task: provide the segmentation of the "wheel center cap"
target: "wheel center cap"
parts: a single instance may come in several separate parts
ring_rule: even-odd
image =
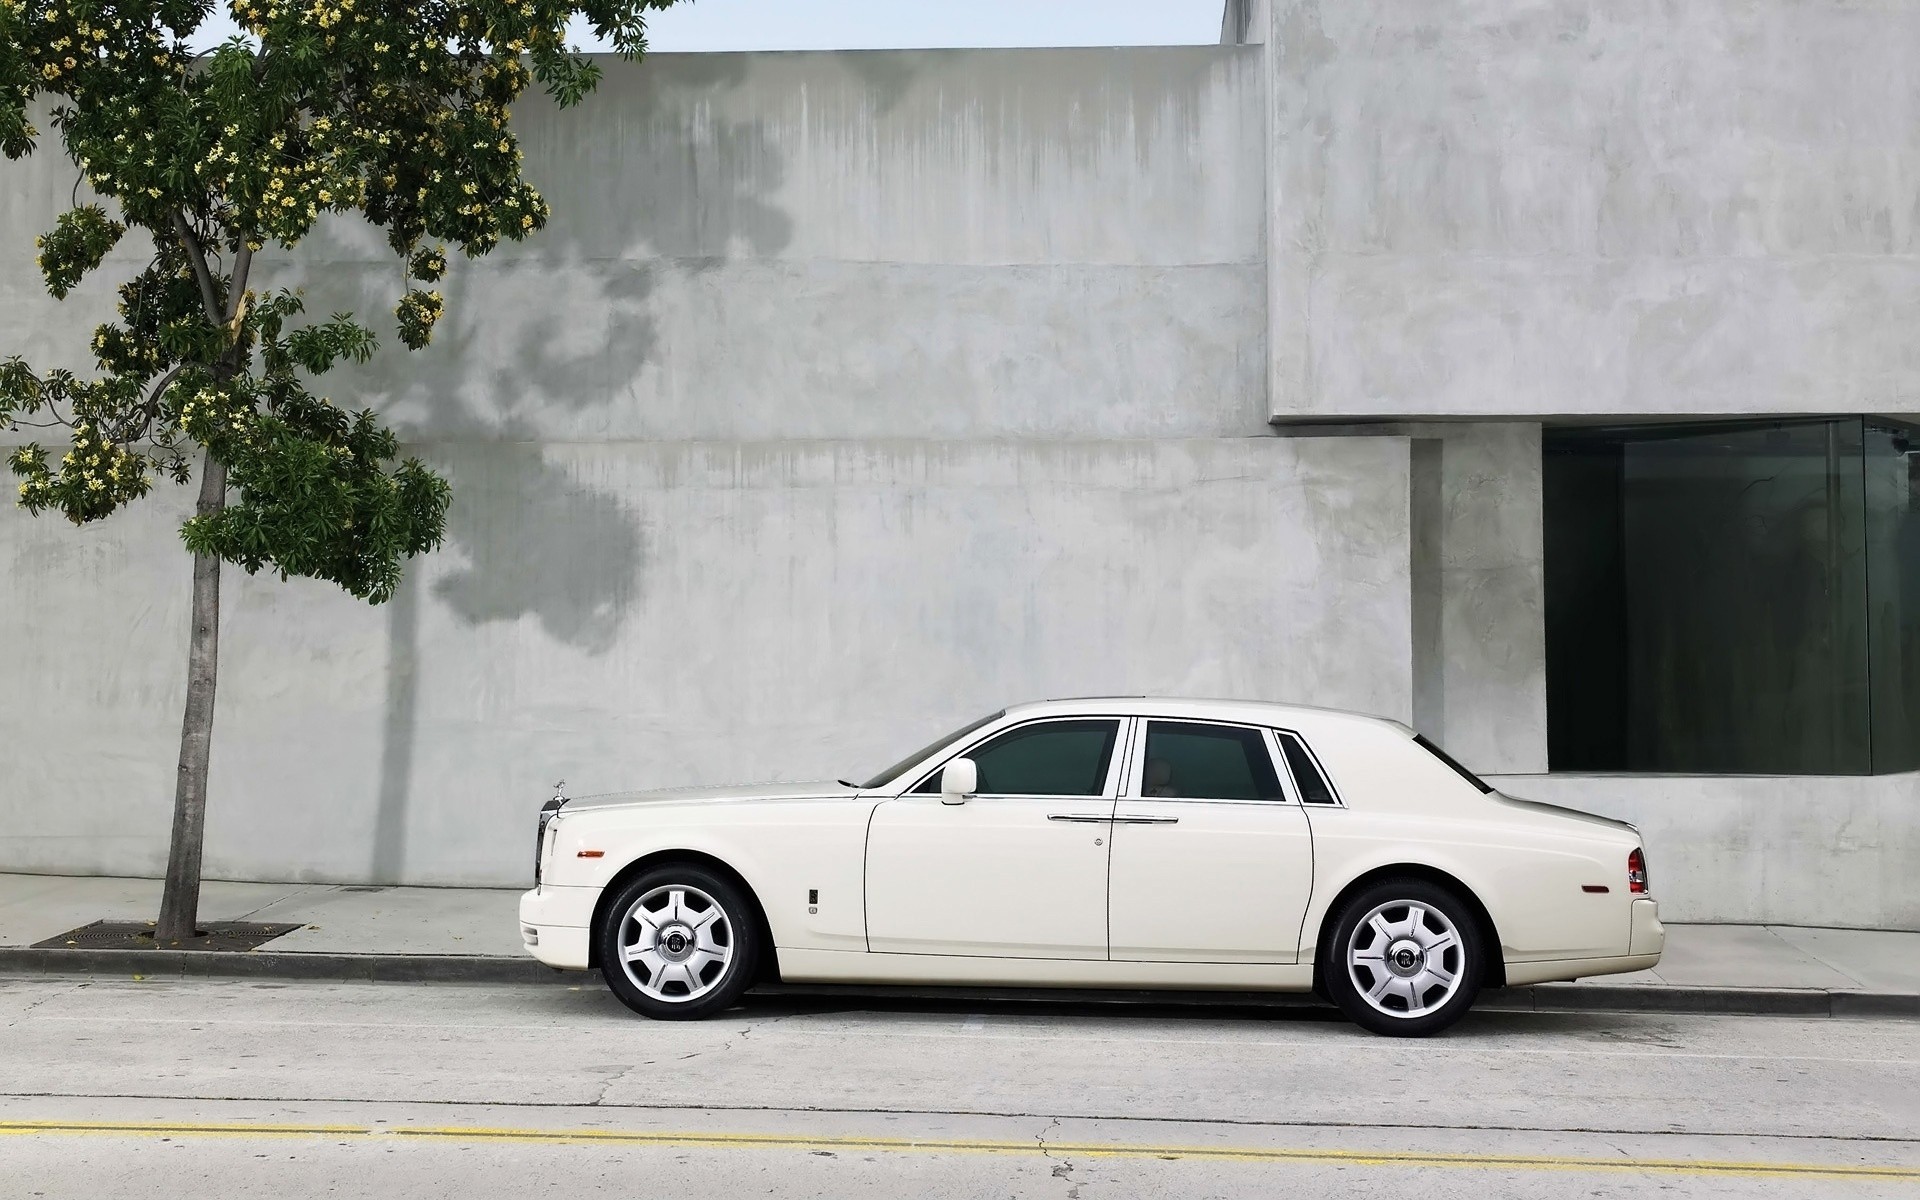
[[[1415,943],[1405,940],[1394,942],[1387,950],[1385,960],[1390,970],[1401,976],[1410,976],[1418,973],[1424,964],[1425,955],[1423,950]]]
[[[688,931],[675,927],[665,932],[660,939],[660,946],[665,955],[675,959],[684,958],[689,952],[694,942]]]

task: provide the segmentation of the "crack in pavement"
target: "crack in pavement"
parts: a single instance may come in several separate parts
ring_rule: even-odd
[[[1071,1177],[1075,1168],[1071,1159],[1055,1159],[1046,1141],[1047,1136],[1060,1126],[1061,1119],[1056,1115],[1050,1120],[1049,1124],[1036,1135],[1036,1141],[1042,1157],[1056,1164],[1051,1169],[1051,1177],[1063,1180],[1069,1185],[1067,1193],[1068,1200],[1080,1200],[1081,1184]]]
[[[607,1105],[607,1097],[612,1088],[623,1080],[634,1071],[639,1069],[639,1065],[630,1065],[618,1068],[604,1081],[599,1093],[590,1107],[624,1107]]]
[[[69,995],[90,986],[90,981],[83,981],[53,991],[29,1004],[12,1019],[7,1022],[5,1028],[12,1029],[42,1006],[59,997]]]

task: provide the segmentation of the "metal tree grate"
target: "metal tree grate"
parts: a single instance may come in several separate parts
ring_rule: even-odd
[[[168,949],[211,951],[247,951],[304,926],[297,923],[202,922],[198,938],[156,942],[154,923],[133,921],[97,921],[34,944],[35,949],[81,949],[136,950]]]

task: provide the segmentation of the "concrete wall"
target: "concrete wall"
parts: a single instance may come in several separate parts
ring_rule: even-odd
[[[391,346],[342,388],[391,414],[411,439],[568,440],[902,437],[1242,436],[1265,432],[1264,165],[1258,48],[1210,46],[1111,50],[654,55],[638,67],[608,60],[602,87],[572,113],[529,99],[516,114],[529,176],[550,197],[556,216],[539,238],[454,267],[444,288],[449,308],[431,349],[409,356],[378,319],[400,295],[401,275],[379,235],[357,223],[329,223],[288,258],[264,256],[255,278],[305,287],[312,313],[347,308],[373,315]],[[39,286],[31,242],[70,201],[74,173],[55,152],[0,169],[0,343],[40,363],[77,359],[111,290],[95,285],[60,307]]]
[[[1871,777],[1815,777],[1555,775],[1491,778],[1501,790],[1531,799],[1598,812],[1635,822],[1646,839],[1653,889],[1668,920],[1920,929],[1920,889],[1915,886],[1914,864],[1920,861],[1920,774]]]
[[[368,609],[321,585],[230,576],[208,864],[214,876],[452,883],[524,880],[529,807],[563,774],[579,789],[867,771],[941,728],[1021,697],[1112,690],[1222,693],[1347,705],[1415,720],[1476,769],[1526,777],[1515,791],[1626,812],[1644,824],[1674,917],[1911,925],[1911,780],[1604,780],[1545,776],[1538,414],[1912,409],[1914,325],[1910,7],[1717,0],[1690,6],[1465,0],[1438,7],[1247,0],[1222,16],[1224,46],[1163,49],[671,56],[620,66],[578,113],[523,106],[529,172],[555,202],[555,224],[536,241],[454,269],[436,346],[339,377],[337,398],[382,409],[457,485],[448,541],[386,609]],[[23,628],[0,675],[0,869],[156,872],[163,854],[183,671],[187,562],[172,538],[189,496],[169,486],[140,508],[86,531],[0,511],[0,608]],[[70,169],[47,154],[0,168],[0,350],[72,364],[111,293],[95,284],[58,306],[40,291],[30,245],[72,194]],[[373,234],[335,222],[259,277],[305,287],[312,310],[385,311],[402,284]],[[1347,438],[1272,438],[1269,418],[1317,424],[1392,416],[1491,419],[1364,426]]]
[[[454,269],[435,347],[414,356],[391,350],[335,387],[342,400],[379,406],[456,484],[447,548],[420,565],[392,606],[371,610],[322,585],[230,576],[207,859],[213,876],[510,884],[525,879],[529,812],[558,776],[578,790],[868,772],[945,728],[1007,703],[1048,694],[1135,691],[1295,697],[1408,715],[1410,679],[1407,441],[1275,439],[1266,425],[1261,77],[1254,47],[1114,51],[653,56],[638,70],[609,62],[605,86],[575,115],[530,102],[520,116],[530,175],[549,192],[557,218],[539,240]],[[12,657],[0,717],[14,758],[0,782],[0,868],[146,873],[162,865],[180,699],[188,563],[173,535],[189,495],[168,487],[141,508],[80,532],[10,510],[0,516],[0,605],[28,615],[35,636]],[[50,304],[31,277],[29,232],[49,225],[72,186],[57,158],[8,169],[0,300],[8,340],[44,363],[75,355],[102,296]],[[390,306],[400,282],[371,233],[337,222],[260,276],[304,287],[312,311]]]
[[[1277,420],[1326,415],[1739,414],[1916,410],[1920,349],[1909,333],[1920,321],[1920,122],[1920,6],[1904,3],[1806,4],[1769,0],[1620,0],[1467,0],[1430,4],[1272,0],[1272,403]]]
[[[213,877],[514,885],[529,878],[531,815],[553,780],[566,777],[576,793],[682,783],[868,775],[941,732],[1010,702],[1052,695],[1142,692],[1313,700],[1405,716],[1409,699],[1406,441],[1278,438],[1158,441],[709,443],[426,447],[456,482],[455,542],[416,571],[392,605],[372,610],[323,585],[229,575],[206,859]],[[0,710],[9,766],[0,777],[0,869],[149,875],[163,867],[183,679],[188,563],[170,542],[187,497],[171,491],[159,502],[86,530],[0,513],[0,611],[20,614],[35,636],[12,642]]]

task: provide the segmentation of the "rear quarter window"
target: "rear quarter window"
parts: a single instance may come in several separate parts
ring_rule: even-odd
[[[1291,732],[1276,731],[1289,767],[1299,790],[1301,803],[1309,805],[1338,805],[1340,802],[1315,760],[1298,737]]]
[[[1456,761],[1436,744],[1432,742],[1423,735],[1415,734],[1414,741],[1420,746],[1477,789],[1482,793],[1492,793],[1495,789]]]

